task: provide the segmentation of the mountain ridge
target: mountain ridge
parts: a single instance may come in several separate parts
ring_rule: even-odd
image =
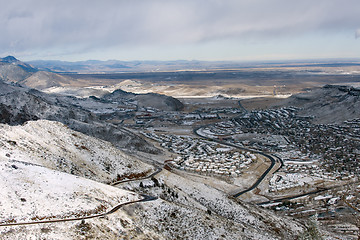
[[[301,108],[299,113],[302,115],[311,117],[313,122],[319,124],[341,123],[346,120],[358,118],[360,115],[360,88],[347,85],[331,85],[327,84],[320,88],[311,89],[306,92],[294,95],[273,106],[275,107],[292,106]]]
[[[138,94],[129,92],[119,89],[117,89],[111,93],[104,95],[101,99],[108,101],[116,101],[124,99],[130,100],[137,101],[139,107],[149,107],[159,109],[165,111],[180,111],[184,109],[184,104],[177,99],[172,97],[160,94],[154,93]]]
[[[29,65],[18,60],[15,57],[9,56],[0,60],[0,63],[4,63],[0,67],[0,79],[6,82],[12,82],[43,91],[48,91],[49,89],[60,88],[68,88],[72,89],[77,80],[69,76],[62,75],[52,72],[35,69]],[[156,108],[167,111],[178,111],[183,109],[184,105],[179,100],[169,96],[154,93],[142,94],[136,94],[128,92],[124,92],[120,98],[119,92],[123,90],[117,90],[112,93],[106,94],[102,99],[111,100],[109,99],[122,101],[121,97],[125,100],[133,100],[137,102],[139,107],[149,107]],[[89,91],[95,91],[90,89]]]
[[[12,85],[0,81],[0,110],[1,122],[12,125],[18,125],[30,120],[46,119],[61,122],[76,130],[111,142],[118,147],[129,150],[138,150],[157,154],[159,150],[138,136],[118,126],[100,121],[96,115],[88,110],[78,106],[74,106],[73,101],[70,97],[52,95],[44,93],[34,89],[31,89],[17,85]]]

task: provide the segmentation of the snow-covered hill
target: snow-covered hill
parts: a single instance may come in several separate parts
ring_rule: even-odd
[[[360,88],[350,87],[352,86],[328,85],[323,86],[325,87],[310,89],[308,92],[294,95],[278,104],[274,107],[292,106],[301,107],[299,114],[306,116],[310,116],[314,117],[313,122],[321,124],[337,123],[341,123],[346,120],[359,118],[360,114]]]
[[[39,71],[24,79],[23,81],[19,81],[20,84],[33,88],[40,90],[53,87],[60,87],[66,84],[70,84],[71,81],[76,81],[70,77],[66,76],[66,77],[55,73],[43,71]]]
[[[146,175],[154,171],[154,167],[148,165],[133,157],[130,157],[120,150],[114,147],[111,143],[88,136],[70,129],[61,123],[44,120],[30,121],[23,126],[12,126],[0,124],[0,157],[5,157],[12,160],[26,161],[53,169],[89,178],[96,181],[108,183],[112,182],[132,176],[139,176]]]
[[[99,239],[121,239],[124,234],[133,239],[172,239],[176,238],[189,239],[273,239],[282,238],[289,239],[304,230],[303,225],[288,219],[274,216],[269,212],[228,198],[226,194],[203,184],[194,182],[164,170],[154,178],[148,180],[134,181],[117,187],[127,187],[130,192],[104,184],[119,178],[136,179],[154,173],[154,168],[122,152],[109,143],[74,131],[61,123],[44,120],[26,122],[23,126],[0,125],[0,184],[2,191],[0,198],[0,223],[16,223],[42,220],[72,218],[104,213],[120,203],[142,199],[142,196],[130,191],[142,192],[145,184],[146,193],[160,198],[149,202],[140,202],[122,208],[115,213],[102,218],[87,219],[85,223],[79,221],[35,224],[35,225],[0,227],[0,233],[3,239],[31,239],[35,238],[70,239],[88,238],[92,236]]]
[[[64,123],[74,130],[111,142],[118,147],[124,149],[141,151],[153,153],[157,153],[159,150],[138,136],[127,130],[119,126],[101,121],[97,115],[91,111],[99,109],[106,109],[108,106],[99,106],[99,103],[92,99],[83,100],[72,97],[61,96],[46,94],[39,91],[14,84],[5,83],[0,80],[0,123],[4,123],[13,125],[20,124],[30,120],[46,119]],[[115,104],[112,108],[118,108]]]
[[[11,56],[8,56],[4,58],[0,58],[0,80],[3,79],[1,80],[12,82],[16,82],[21,81],[32,75],[33,73],[37,72],[37,69],[32,67],[31,65],[24,63]]]
[[[79,217],[83,217],[91,215],[104,213],[119,204],[142,199],[140,195],[116,188],[97,182],[58,171],[52,170],[42,166],[31,163],[31,159],[21,158],[26,161],[10,160],[0,156],[0,163],[1,172],[0,179],[1,192],[0,199],[0,220],[1,224],[12,223],[20,223],[47,220],[52,220]]]
[[[23,126],[0,125],[0,185],[1,189],[0,202],[0,224],[8,224],[67,219],[91,216],[107,212],[117,205],[142,199],[140,195],[101,183],[110,181],[119,176],[126,177],[153,171],[153,168],[132,157],[130,157],[107,142],[93,138],[71,130],[61,123],[42,120],[44,121],[28,122]],[[0,226],[0,239],[37,239],[41,238],[60,239],[81,239],[85,232],[104,239],[116,239],[120,236],[119,232],[131,231],[134,229],[124,229],[123,223],[131,220],[127,213],[121,212],[114,216],[118,220],[114,222],[103,220],[107,217],[93,219],[91,225],[80,221],[63,222],[17,226]],[[108,230],[106,234],[102,232],[104,228]]]
[[[170,239],[172,233],[179,238],[183,237],[187,239],[191,239],[191,234],[196,234],[203,235],[205,239],[212,239],[214,232],[224,234],[229,239],[274,239],[278,238],[285,239],[289,239],[298,235],[304,231],[304,226],[298,222],[286,218],[280,217],[270,212],[228,197],[228,195],[221,191],[213,188],[205,184],[194,181],[167,171],[164,171],[152,179],[145,180],[140,184],[135,182],[121,184],[124,188],[143,192],[166,200],[172,204],[164,203],[160,204],[154,208],[145,207],[143,223],[147,222],[149,217],[151,224],[160,223],[158,225]],[[206,223],[202,228],[191,227],[184,232],[174,233],[165,230],[170,221],[174,229],[181,227],[185,228],[186,221],[194,221],[189,218],[194,218],[197,214],[199,219],[211,216],[216,216],[218,223],[214,229],[207,229]],[[164,216],[163,211],[171,216],[166,218],[165,223],[161,220]],[[227,231],[228,224],[233,225],[234,229],[230,232]],[[177,217],[171,217],[172,212]],[[183,214],[189,217],[184,218]],[[239,227],[241,231],[238,233]]]

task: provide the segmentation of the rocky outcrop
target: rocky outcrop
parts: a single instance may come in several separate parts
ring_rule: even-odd
[[[322,88],[327,89],[333,89],[344,92],[348,93],[349,95],[356,96],[360,96],[360,88],[356,88],[352,86],[340,85],[326,85]]]

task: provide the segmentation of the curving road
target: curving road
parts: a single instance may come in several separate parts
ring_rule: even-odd
[[[261,155],[269,159],[271,162],[270,166],[267,169],[257,180],[254,184],[247,189],[244,190],[239,192],[232,195],[232,197],[236,198],[246,193],[255,189],[264,179],[270,172],[274,167],[276,162],[277,162],[275,158],[272,156],[263,152],[238,146],[234,144],[223,142],[217,139],[210,138],[202,135],[197,132],[198,130],[207,126],[209,125],[204,125],[206,126],[201,126],[194,129],[193,132],[196,135],[202,138],[220,143],[221,144],[233,147],[242,150],[247,151]],[[280,163],[282,164],[282,162],[280,159]],[[280,169],[282,165],[278,168]]]
[[[144,198],[139,200],[122,203],[117,205],[110,210],[104,213],[88,216],[76,218],[58,219],[50,220],[38,221],[28,222],[18,223],[14,223],[0,224],[0,227],[13,226],[32,225],[36,224],[49,223],[55,223],[72,221],[89,219],[93,218],[102,217],[113,213],[120,209],[122,207],[130,204],[142,202],[152,201],[158,199],[157,197],[150,196],[141,194]]]
[[[104,213],[87,216],[75,218],[57,219],[50,220],[36,221],[29,222],[15,223],[6,223],[0,224],[0,227],[15,226],[30,225],[48,223],[55,223],[72,221],[83,220],[101,217],[114,213],[122,207],[128,205],[136,203],[152,201],[159,199],[156,197],[151,196],[143,194],[139,194],[144,198],[142,199],[119,204],[114,207],[108,211]],[[155,172],[150,175],[149,176],[138,179],[127,180],[115,182],[116,183],[110,184],[113,186],[122,183],[126,182],[142,180],[150,178],[162,171],[163,170],[159,167]]]
[[[154,172],[148,176],[136,179],[121,180],[110,184],[112,186],[113,186],[123,183],[134,181],[136,181],[148,179],[156,175],[162,171],[162,168],[157,168],[155,172]]]
[[[342,188],[346,186],[349,186],[357,182],[351,182],[343,185],[339,185],[328,187],[319,187],[316,189],[308,192],[290,196],[274,199],[267,201],[257,203],[257,205],[265,205],[267,204],[281,202],[285,200],[290,200],[295,199],[301,197],[318,194],[318,193],[325,192],[331,190],[337,189],[338,188]]]
[[[331,189],[332,188],[319,188],[319,189],[305,193],[300,194],[286,197],[275,199],[258,203],[255,205],[259,205],[259,206],[268,204],[273,203],[282,202],[286,200],[290,200],[305,196],[312,195],[327,191]]]

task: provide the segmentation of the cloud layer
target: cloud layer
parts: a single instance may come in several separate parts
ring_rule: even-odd
[[[48,49],[61,48],[65,51],[74,52],[90,51],[94,49],[109,47],[134,47],[139,46],[196,44],[226,39],[234,39],[254,41],[261,41],[286,37],[294,37],[313,32],[336,32],[348,30],[356,31],[356,37],[359,37],[358,23],[360,22],[360,1],[356,0],[304,0],[300,1],[276,0],[183,0],[176,1],[162,0],[106,0],[102,1],[92,0],[14,0],[10,1],[0,0],[0,30],[1,34],[0,43],[0,51],[29,51],[33,49]]]
[[[357,29],[355,33],[355,37],[356,39],[360,38],[360,29]]]

